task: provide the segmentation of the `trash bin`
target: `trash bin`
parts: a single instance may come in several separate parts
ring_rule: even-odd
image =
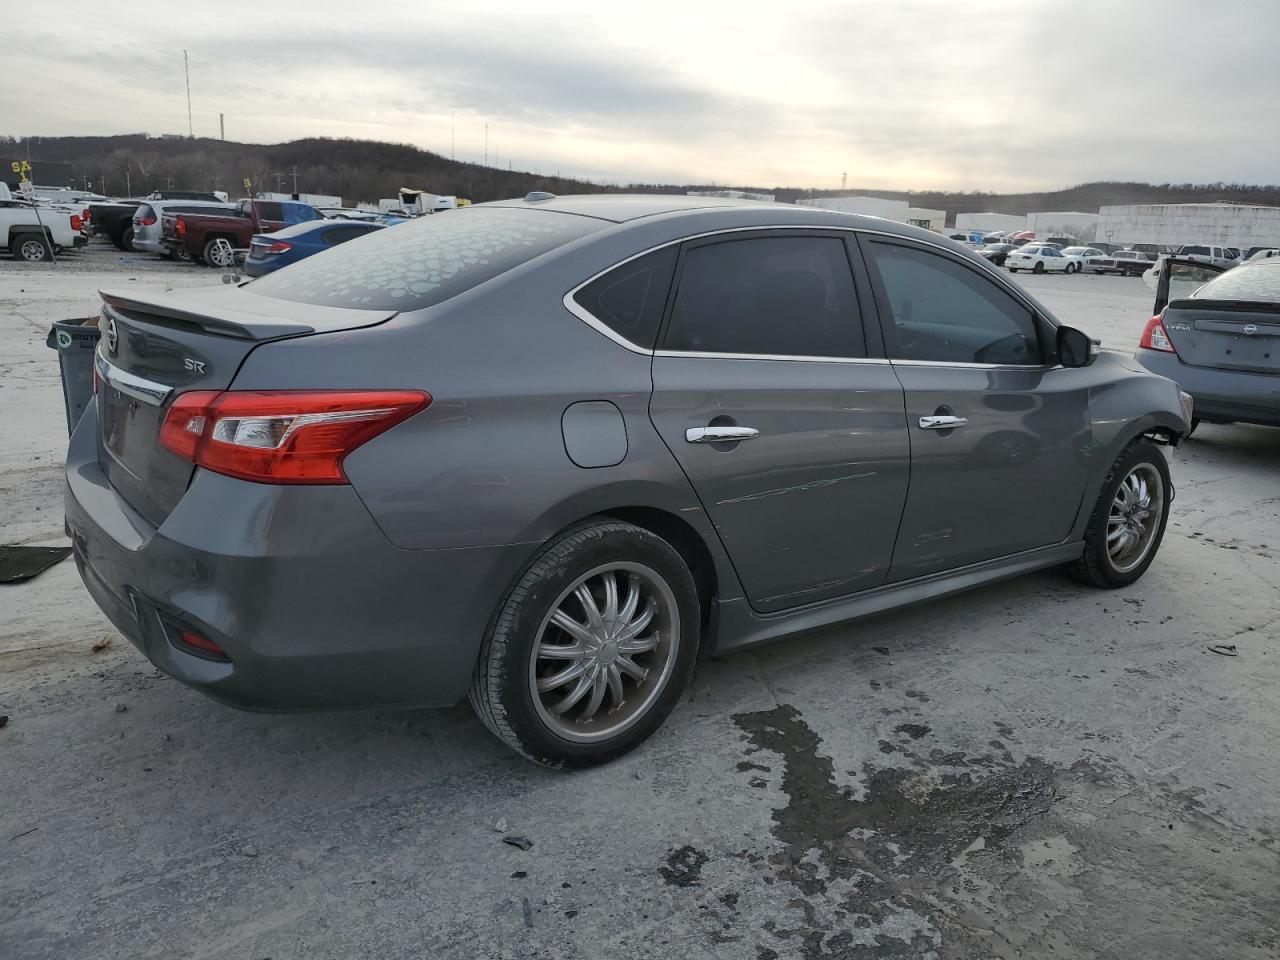
[[[97,325],[98,316],[88,318],[71,319],[54,323],[46,340],[46,345],[57,350],[58,356],[69,435],[73,431],[93,394],[93,365],[96,347],[100,337],[100,331]]]

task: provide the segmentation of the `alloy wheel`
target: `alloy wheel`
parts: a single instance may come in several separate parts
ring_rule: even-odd
[[[537,714],[556,735],[574,742],[593,742],[615,736],[643,717],[664,689],[674,667],[681,638],[678,607],[671,587],[654,569],[639,563],[615,562],[595,568],[579,578],[558,597],[539,629],[529,663],[529,684]]]
[[[1150,549],[1159,528],[1165,504],[1162,477],[1152,464],[1140,463],[1133,468],[1121,483],[1113,498],[1108,517],[1106,543],[1108,556],[1113,567],[1119,573],[1127,573],[1139,565]]]

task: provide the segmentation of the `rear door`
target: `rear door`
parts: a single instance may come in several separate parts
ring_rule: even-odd
[[[886,578],[906,491],[909,455],[901,386],[881,352],[878,334],[866,335],[862,306],[871,300],[865,277],[855,282],[844,234],[776,231],[724,234],[684,245],[668,317],[653,363],[652,421],[690,480],[724,544],[752,607],[761,612],[782,610],[878,586]]]
[[[889,578],[893,583],[1061,542],[1069,533],[1083,495],[1091,427],[1088,409],[1088,374],[1051,364],[1049,326],[1023,301],[976,266],[941,249],[901,240],[866,236],[862,243],[874,289],[887,353],[905,390],[906,419],[911,441],[910,486]]]

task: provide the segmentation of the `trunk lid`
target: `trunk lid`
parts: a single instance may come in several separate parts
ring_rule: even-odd
[[[1280,374],[1280,307],[1266,303],[1220,302],[1186,300],[1169,303],[1162,325],[1182,361],[1194,366],[1260,373]]]
[[[97,397],[99,416],[98,457],[106,476],[119,495],[144,518],[158,527],[183,497],[195,466],[158,444],[159,428],[175,396],[193,390],[228,389],[245,358],[257,345],[271,340],[377,325],[396,315],[394,311],[369,311],[308,305],[255,295],[234,287],[211,287],[183,291],[114,293],[103,291],[102,334],[95,361],[98,374]]]

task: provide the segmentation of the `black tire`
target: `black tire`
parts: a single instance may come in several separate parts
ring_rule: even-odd
[[[1038,261],[1035,265],[1033,269],[1033,273],[1039,274],[1043,274],[1045,271],[1044,265],[1042,261]]]
[[[226,239],[215,237],[207,240],[204,245],[202,251],[201,262],[208,266],[214,267],[220,269],[232,269],[234,266],[234,254],[232,254],[232,263],[218,263],[216,259],[216,248],[219,240]]]
[[[505,596],[494,617],[479,656],[469,699],[480,719],[503,742],[532,761],[551,767],[583,767],[607,762],[631,750],[656,731],[674,707],[689,682],[697,656],[701,620],[698,592],[686,562],[668,542],[641,527],[608,518],[596,518],[572,527],[551,541],[536,557]],[[675,601],[674,613],[678,639],[664,685],[657,685],[647,706],[616,735],[591,742],[576,742],[558,734],[540,714],[530,675],[536,676],[535,644],[540,630],[564,594],[580,578],[604,565],[620,562],[642,564],[664,581]]]
[[[1101,588],[1114,589],[1130,585],[1143,575],[1157,554],[1166,528],[1173,489],[1166,460],[1156,445],[1144,436],[1129,442],[1111,467],[1104,481],[1090,516],[1085,534],[1085,546],[1082,556],[1070,565],[1069,571],[1078,580]],[[1147,547],[1139,562],[1129,570],[1119,570],[1108,551],[1107,537],[1112,504],[1126,478],[1145,464],[1157,472],[1163,485],[1160,494],[1160,513]]]
[[[120,248],[126,252],[134,252],[133,241],[134,231],[131,225],[122,232],[121,237]]]
[[[1015,274],[1018,272],[1018,268],[1013,267],[1009,267],[1009,272],[1013,274]]]
[[[47,239],[38,233],[27,232],[13,236],[11,240],[10,251],[14,259],[29,262],[47,262],[52,260],[53,254]]]

